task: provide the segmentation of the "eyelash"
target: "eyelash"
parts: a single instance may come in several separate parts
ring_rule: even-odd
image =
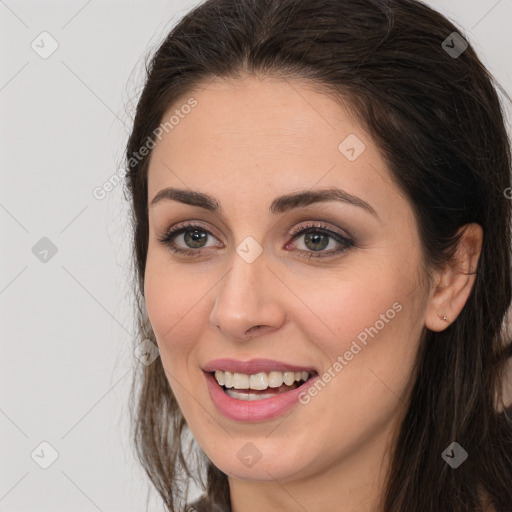
[[[355,245],[353,240],[320,224],[315,224],[311,223],[296,228],[289,233],[293,241],[303,235],[310,233],[320,233],[328,236],[341,244],[341,248],[326,252],[322,252],[295,250],[299,256],[308,259],[315,259],[333,256],[341,253],[349,249]],[[203,232],[216,238],[211,231],[198,224],[186,223],[181,223],[178,227],[168,231],[158,240],[173,252],[184,256],[193,257],[200,256],[204,248],[196,249],[184,249],[175,246],[172,240],[182,233],[195,230]],[[309,255],[301,254],[305,252]]]

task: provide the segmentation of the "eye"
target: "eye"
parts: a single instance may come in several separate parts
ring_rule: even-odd
[[[321,224],[314,223],[297,227],[289,233],[293,240],[284,247],[289,248],[294,245],[294,241],[304,236],[302,244],[306,249],[295,249],[299,256],[309,259],[333,256],[347,250],[355,245],[352,239]],[[165,233],[159,241],[168,247],[171,251],[185,256],[194,257],[201,255],[204,249],[212,246],[206,245],[210,237],[217,238],[212,232],[199,224],[189,223],[182,223]],[[175,243],[180,240],[180,236],[185,246]],[[324,251],[330,245],[335,246],[328,251]]]
[[[312,223],[305,226],[303,225],[294,229],[289,235],[293,237],[291,241],[304,237],[302,244],[306,249],[298,251],[300,256],[308,259],[315,258],[319,258],[332,256],[338,254],[347,250],[354,246],[354,241],[350,238],[321,224]],[[324,251],[331,243],[333,242],[334,248],[328,251]],[[291,245],[288,243],[287,248]]]
[[[214,235],[209,230],[198,224],[186,223],[182,223],[166,233],[159,241],[165,245],[174,252],[188,256],[194,257],[199,255],[203,252],[201,250],[209,246],[205,245],[209,237]],[[173,240],[178,239],[182,237],[185,247],[177,245]]]

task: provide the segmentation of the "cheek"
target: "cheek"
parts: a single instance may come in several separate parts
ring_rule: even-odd
[[[332,275],[319,278],[317,274],[314,279],[303,275],[301,280],[302,286],[295,288],[297,296],[303,298],[302,312],[296,316],[310,340],[322,341],[324,352],[333,359],[351,348],[351,341],[358,340],[362,346],[369,339],[384,337],[385,333],[396,330],[400,322],[398,309],[403,309],[404,292],[408,286],[400,276],[389,270],[385,273],[375,266],[359,272],[351,267],[350,272],[340,272],[336,279]]]
[[[183,272],[171,267],[168,261],[159,262],[148,258],[146,269],[144,290],[147,313],[156,338],[163,367],[170,386],[182,412],[189,419],[194,413],[195,400],[190,400],[191,394],[197,385],[197,368],[190,367],[190,362],[194,359],[193,355],[208,317],[208,300],[204,293],[211,288],[199,277],[189,277]]]
[[[193,346],[192,340],[198,340],[207,318],[207,298],[204,293],[210,288],[200,276],[187,275],[183,270],[171,267],[168,261],[159,262],[154,260],[150,262],[149,257],[145,275],[145,301],[149,319],[156,337],[164,362],[167,355],[177,356],[191,350]],[[175,361],[174,356],[169,362]]]
[[[319,402],[336,416],[343,417],[348,410],[354,419],[358,417],[363,422],[381,410],[384,416],[395,408],[403,394],[407,392],[419,340],[423,326],[420,321],[422,304],[420,295],[409,291],[415,287],[414,272],[400,272],[389,267],[386,272],[374,266],[360,273],[352,272],[345,278],[315,281],[315,293],[306,295],[304,288],[300,293],[307,297],[308,312],[298,316],[307,339],[313,341],[323,354],[323,373],[320,377],[326,386],[319,384],[318,389]]]

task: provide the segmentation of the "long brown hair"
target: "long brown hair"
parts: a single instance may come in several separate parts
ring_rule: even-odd
[[[321,91],[349,104],[376,142],[398,187],[406,194],[417,218],[424,258],[430,269],[438,268],[452,258],[459,240],[457,229],[469,223],[480,223],[485,234],[472,292],[459,316],[443,332],[424,331],[417,358],[417,378],[397,440],[382,505],[383,512],[457,512],[482,510],[482,496],[487,496],[497,512],[512,511],[512,421],[497,407],[502,405],[507,359],[512,356],[512,346],[503,326],[511,299],[511,207],[506,191],[511,185],[511,153],[502,108],[497,92],[499,85],[478,58],[470,43],[466,49],[464,32],[434,10],[415,0],[207,0],[188,13],[172,30],[146,64],[146,79],[126,149],[126,186],[132,210],[135,297],[139,339],[155,339],[144,307],[144,277],[148,240],[147,168],[151,152],[140,158],[140,149],[149,143],[171,105],[214,77],[238,78],[249,74],[312,80]],[[230,509],[228,478],[198,449],[198,471],[189,468],[188,453],[195,446],[186,443],[188,429],[166,377],[159,357],[152,365],[142,366],[132,386],[133,439],[139,459],[169,511],[178,512],[180,489],[200,472],[208,478],[204,484],[210,498]],[[470,455],[455,471],[440,457],[444,449],[455,439]]]

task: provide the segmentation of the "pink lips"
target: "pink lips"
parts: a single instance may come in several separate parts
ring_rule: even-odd
[[[300,372],[305,371],[318,373],[314,367],[295,366],[278,361],[267,359],[253,359],[245,362],[227,358],[212,360],[202,368],[206,372],[211,372],[218,370],[249,374],[254,374],[259,372],[282,371],[289,371]]]
[[[203,369],[206,382],[211,399],[219,411],[228,418],[236,421],[247,422],[259,422],[269,420],[279,416],[297,404],[299,396],[315,383],[318,378],[318,373],[312,368],[295,366],[271,360],[261,359],[255,359],[245,362],[228,359],[217,359],[207,364]],[[218,370],[250,374],[261,372],[280,371],[302,371],[315,372],[307,382],[296,388],[269,398],[253,401],[245,401],[232,398],[227,395],[211,373]]]

